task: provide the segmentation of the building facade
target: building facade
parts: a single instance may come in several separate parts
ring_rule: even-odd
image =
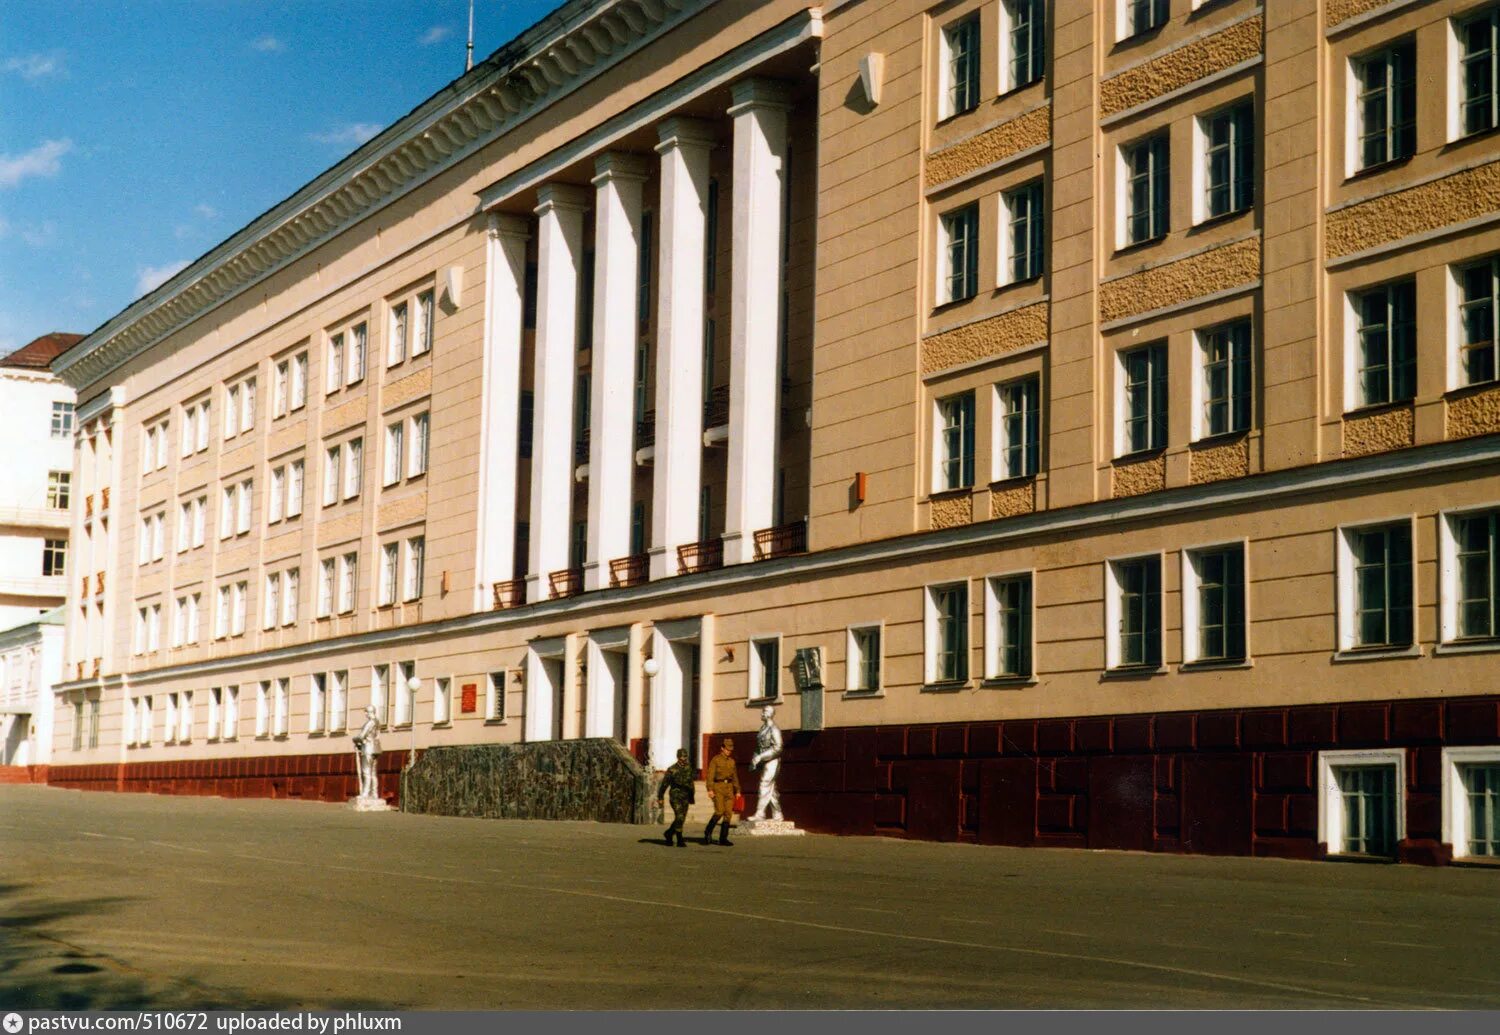
[[[43,782],[54,744],[53,685],[62,679],[64,608],[60,605],[34,619],[0,631],[0,781]],[[78,701],[71,726],[80,738],[71,746],[81,750],[97,740],[99,704],[96,700],[85,709],[84,702]]]
[[[786,813],[812,829],[1001,843],[1438,861],[1493,858],[1500,843],[1500,385],[1496,382],[1500,270],[1500,5],[1447,2],[900,0],[766,1],[574,0],[59,358],[54,368],[78,390],[76,555],[90,581],[70,580],[66,702],[101,702],[99,746],[78,748],[66,721],[55,732],[52,780],[69,786],[338,797],[348,793],[351,716],[374,706],[399,754],[428,745],[616,736],[657,769],[713,734],[749,737],[764,703],[784,704]]]

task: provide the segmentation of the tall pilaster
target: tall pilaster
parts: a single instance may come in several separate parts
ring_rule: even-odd
[[[655,460],[650,572],[654,579],[678,572],[677,546],[696,541],[702,446],[702,344],[705,316],[706,203],[709,177],[709,151],[713,141],[709,126],[696,120],[673,117],[659,127],[660,181],[660,282],[657,332]]]
[[[643,187],[648,167],[641,157],[622,153],[608,153],[595,160],[595,275],[593,315],[588,518],[590,532],[583,585],[590,590],[609,586],[609,563],[629,553],[633,470],[633,385],[637,320],[636,313]]]
[[[779,426],[780,367],[779,356],[783,282],[785,179],[788,101],[782,83],[751,79],[734,84],[729,112],[733,120],[733,176],[730,394],[724,561],[729,564],[754,560],[754,531],[773,525]]]
[[[573,418],[578,322],[578,296],[584,232],[584,218],[590,198],[587,190],[569,185],[547,184],[538,189],[538,277],[534,388],[535,392],[528,599],[534,602],[549,597],[549,573],[567,568],[573,479]]]
[[[492,213],[487,226],[484,319],[483,383],[481,405],[481,454],[476,569],[475,611],[489,610],[493,583],[512,580],[515,566],[515,518],[517,492],[518,420],[527,239],[530,235],[528,220],[518,216]]]

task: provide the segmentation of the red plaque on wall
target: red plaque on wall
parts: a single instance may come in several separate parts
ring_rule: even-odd
[[[467,714],[477,712],[477,684],[462,684],[461,699],[461,712]]]

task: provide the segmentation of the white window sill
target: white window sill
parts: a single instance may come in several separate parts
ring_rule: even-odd
[[[780,696],[774,697],[763,697],[746,699],[746,707],[763,707],[769,705],[779,705],[784,702]]]
[[[972,684],[970,679],[965,678],[961,680],[927,682],[921,688],[922,693],[952,693],[970,689]]]
[[[1488,640],[1486,641],[1452,641],[1436,645],[1433,650],[1434,655],[1455,654],[1479,654],[1500,652],[1500,640]]]
[[[1178,672],[1218,671],[1251,669],[1255,666],[1252,658],[1245,659],[1225,660],[1201,660],[1179,663]]]
[[[1331,656],[1331,660],[1336,663],[1371,661],[1422,657],[1425,653],[1419,645],[1405,648],[1346,649],[1337,651]]]
[[[842,692],[842,698],[847,700],[852,699],[856,700],[863,699],[877,699],[884,698],[885,694],[883,689],[853,689]]]
[[[504,718],[489,718],[484,720],[484,724],[488,726],[503,726],[508,724],[508,720]]]
[[[994,676],[984,678],[979,685],[983,688],[996,689],[1023,688],[1038,685],[1039,681],[1035,674],[1027,676]]]
[[[1126,679],[1147,678],[1169,674],[1169,670],[1165,665],[1153,666],[1139,665],[1141,666],[1123,666],[1107,669],[1101,674],[1101,678],[1108,679]]]

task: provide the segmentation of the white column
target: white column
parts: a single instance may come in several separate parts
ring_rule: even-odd
[[[677,546],[696,541],[702,446],[702,377],[705,289],[706,205],[709,175],[709,150],[713,141],[709,126],[696,120],[673,117],[659,126],[660,182],[659,231],[660,276],[657,331],[655,445],[650,573],[654,579],[678,572]]]
[[[491,214],[487,230],[481,416],[481,454],[476,568],[475,611],[486,611],[492,606],[493,583],[513,579],[517,480],[518,417],[525,279],[526,243],[530,233],[527,219],[515,215]]]
[[[787,151],[787,99],[782,84],[764,80],[746,80],[732,86],[733,145],[731,311],[731,361],[724,562],[730,564],[754,560],[754,531],[772,526],[777,459],[780,384],[779,345],[782,301],[784,174]]]
[[[622,153],[608,153],[595,160],[595,277],[593,317],[588,517],[590,531],[584,580],[586,590],[609,586],[609,562],[628,555],[634,468],[633,386],[637,327],[636,310],[643,185],[648,167],[641,157]]]
[[[549,183],[538,190],[538,276],[534,387],[534,420],[528,601],[546,600],[550,591],[549,573],[567,568],[574,464],[573,447],[573,415],[576,366],[579,274],[583,250],[584,217],[590,197],[583,188]]]
[[[684,673],[672,640],[659,631],[653,632],[652,655],[659,667],[657,674],[650,678],[649,719],[649,767],[656,770],[664,770],[674,763],[676,749],[685,746],[682,742]]]

